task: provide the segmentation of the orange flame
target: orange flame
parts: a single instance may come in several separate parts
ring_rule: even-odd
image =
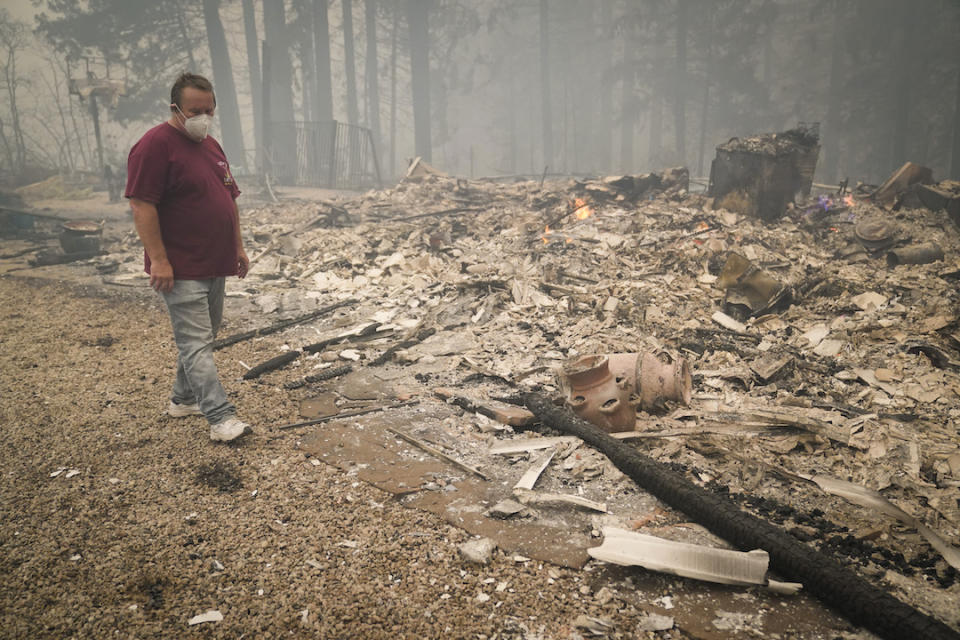
[[[846,206],[852,207],[855,203],[855,201],[853,197],[849,195],[848,195],[844,197],[844,202]]]
[[[580,198],[576,198],[574,201],[574,210],[577,220],[583,220],[593,215],[593,210],[586,202],[586,201]]]

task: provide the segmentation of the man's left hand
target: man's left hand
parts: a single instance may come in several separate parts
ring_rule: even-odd
[[[241,280],[247,275],[249,268],[250,261],[244,249],[240,248],[238,255],[238,276]]]

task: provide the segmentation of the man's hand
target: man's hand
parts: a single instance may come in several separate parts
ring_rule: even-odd
[[[158,292],[167,292],[171,291],[174,285],[174,275],[172,265],[167,261],[151,262],[150,269],[150,286]]]
[[[247,275],[249,268],[250,261],[244,249],[241,247],[238,252],[238,276],[241,280]]]

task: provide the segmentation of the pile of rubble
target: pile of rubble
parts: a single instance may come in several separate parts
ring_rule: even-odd
[[[248,321],[253,328],[339,304],[329,320],[288,328],[265,359],[281,358],[268,380],[306,398],[325,370],[388,364],[394,380],[417,377],[413,386],[444,386],[476,399],[534,388],[561,396],[564,364],[595,354],[671,352],[688,363],[694,384],[688,406],[669,399],[655,408],[637,403],[629,427],[637,446],[654,458],[679,465],[704,484],[729,494],[802,538],[847,554],[866,571],[885,577],[895,590],[921,589],[932,599],[956,597],[959,553],[946,541],[960,539],[960,446],[960,335],[958,231],[944,212],[901,205],[892,210],[865,199],[830,193],[790,207],[773,225],[720,207],[720,199],[688,193],[686,171],[672,170],[657,174],[549,183],[469,181],[428,172],[388,189],[328,202],[286,201],[243,211],[247,250],[255,263],[246,281],[231,283],[228,296],[249,298],[259,312]],[[575,485],[585,497],[622,496],[624,477],[601,459],[561,448],[562,469],[552,488]],[[99,259],[107,282],[141,279],[139,245],[132,233],[115,253]],[[470,420],[445,425],[494,446],[515,435],[511,427]],[[475,470],[495,463],[467,446],[453,455]],[[636,529],[655,525],[608,514],[600,524]],[[938,249],[917,259],[899,257],[916,244]],[[957,622],[947,606],[930,605],[944,618]],[[534,450],[520,446],[513,454],[527,460]],[[870,494],[857,501],[851,483]],[[504,517],[524,513],[520,504]]]

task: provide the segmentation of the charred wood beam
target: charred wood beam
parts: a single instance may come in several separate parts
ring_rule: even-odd
[[[214,342],[213,346],[215,350],[257,337],[272,334],[293,326],[313,320],[344,306],[357,303],[357,299],[348,299],[295,318],[280,321],[269,326],[232,335]]]
[[[302,355],[300,351],[292,350],[279,355],[255,366],[246,372],[243,376],[244,381],[254,379],[265,373],[281,368],[297,359]]]
[[[322,351],[327,347],[345,341],[360,341],[367,339],[376,334],[381,324],[378,322],[373,322],[358,332],[346,335],[341,335],[326,339],[303,347],[303,351],[307,353],[314,353]]]
[[[353,365],[349,364],[342,365],[323,370],[317,373],[306,376],[303,379],[289,382],[284,385],[284,388],[290,390],[300,388],[306,385],[332,379],[353,372]]]
[[[769,553],[772,569],[789,579],[802,582],[805,588],[856,624],[863,626],[886,640],[960,639],[960,634],[941,622],[915,609],[841,565],[834,559],[811,548],[770,523],[741,510],[731,501],[694,484],[676,472],[605,433],[539,394],[524,394],[525,405],[547,427],[580,438],[606,455],[616,467],[635,481],[638,485],[669,505],[683,512],[717,535],[743,550],[762,549]]]

